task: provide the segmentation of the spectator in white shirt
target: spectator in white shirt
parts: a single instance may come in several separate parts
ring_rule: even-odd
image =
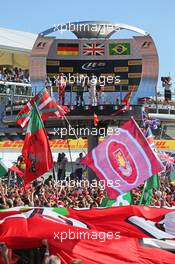
[[[84,169],[84,165],[81,164],[81,162],[83,158],[83,153],[80,153],[78,159],[77,157],[75,164],[76,162],[76,166],[75,175],[78,180],[82,180],[82,177]]]
[[[90,86],[89,90],[91,101],[92,106],[96,106],[97,104],[96,89],[97,81],[97,77],[93,75],[92,75],[89,82],[89,88]]]

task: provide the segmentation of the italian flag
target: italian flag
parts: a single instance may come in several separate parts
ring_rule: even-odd
[[[10,170],[15,172],[21,177],[23,176],[23,172],[18,169],[14,164],[7,160],[2,158],[0,158],[0,177],[5,176],[8,172]]]
[[[106,194],[106,196],[103,200],[101,206],[102,207],[120,206],[124,206],[129,205],[133,203],[133,199],[131,191],[128,192],[124,194],[122,194],[119,196],[114,200],[109,199],[109,198]]]

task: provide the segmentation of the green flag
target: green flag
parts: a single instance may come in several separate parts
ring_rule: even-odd
[[[108,195],[106,195],[101,204],[100,207],[111,207],[114,202],[115,204],[115,200],[113,200],[109,199]]]
[[[116,201],[115,202],[113,205],[114,206],[123,206],[133,204],[133,199],[131,191],[128,192],[117,197]]]
[[[150,205],[150,203],[152,199],[153,189],[158,189],[159,187],[159,179],[158,174],[155,174],[149,178],[145,183],[144,187],[142,191],[142,193],[139,204]]]
[[[130,43],[109,43],[109,55],[130,55]]]
[[[129,205],[133,203],[133,199],[132,194],[130,191],[126,193],[119,196],[118,196],[116,200],[110,200],[108,196],[106,194],[106,196],[103,200],[101,206],[102,207],[120,206],[122,206]]]
[[[171,172],[170,175],[170,181],[173,185],[175,182],[175,170]]]
[[[22,172],[12,163],[8,160],[0,158],[0,177],[5,176],[7,175],[9,170],[15,172],[21,177],[23,176],[23,172]]]

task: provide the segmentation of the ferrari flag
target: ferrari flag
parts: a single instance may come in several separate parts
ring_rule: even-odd
[[[30,182],[34,180],[48,171],[52,168],[53,168],[53,162],[52,155],[47,137],[46,131],[43,124],[38,111],[36,105],[34,104],[26,134],[22,151],[23,156],[25,159],[26,165],[26,169],[24,175],[24,179],[25,185]]]
[[[163,166],[157,158],[143,134],[138,126],[135,121],[132,119],[128,121],[112,135],[107,137],[107,138],[89,153],[86,156],[82,161],[82,164],[86,165],[92,169],[100,179],[104,181],[105,183],[106,190],[110,199],[115,199],[119,195],[125,193],[141,184],[147,179],[153,175],[163,170]]]
[[[82,210],[67,208],[12,208],[0,211],[0,241],[5,243],[9,249],[20,249],[38,248],[42,246],[42,240],[47,238],[50,254],[57,255],[61,260],[61,264],[69,264],[71,260],[76,258],[80,259],[87,264],[144,264],[175,264],[175,254],[173,253],[175,249],[175,210],[163,208],[152,208],[140,206],[127,206],[123,207],[113,207],[105,209],[97,208]]]

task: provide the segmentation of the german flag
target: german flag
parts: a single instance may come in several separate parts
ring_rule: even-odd
[[[79,54],[79,44],[77,43],[59,43],[57,46],[57,55],[62,56],[75,56]]]

